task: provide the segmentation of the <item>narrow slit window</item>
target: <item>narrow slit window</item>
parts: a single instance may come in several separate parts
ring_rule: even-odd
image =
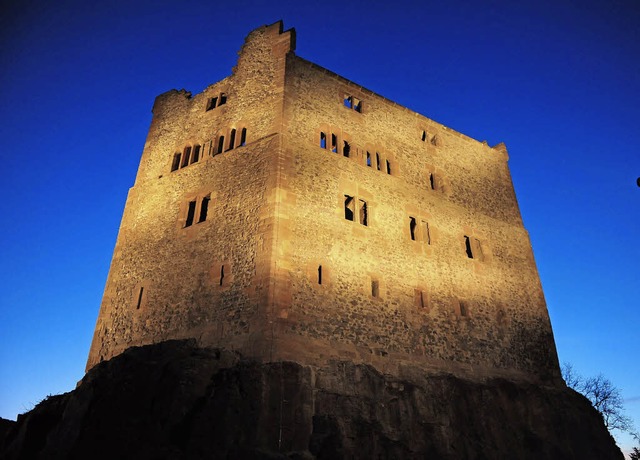
[[[226,93],[221,93],[220,95],[219,102],[218,106],[220,106],[227,103],[227,97]]]
[[[465,235],[464,237],[465,241],[465,246],[466,254],[468,258],[472,259],[475,257],[474,256],[471,245],[471,241],[469,237]]]
[[[371,283],[371,293],[372,297],[378,298],[379,296],[379,281],[377,280],[373,280],[372,278]]]
[[[229,138],[229,142],[228,149],[226,150],[230,150],[234,149],[235,145],[236,130],[235,128],[231,130]]]
[[[418,293],[418,303],[420,308],[425,308],[425,304],[424,293],[421,289]]]
[[[195,145],[193,148],[193,153],[191,161],[192,164],[198,162],[200,157],[201,146],[199,145]]]
[[[185,147],[183,154],[181,167],[186,167],[189,163],[190,156],[191,154],[191,147],[189,146],[187,147]]]
[[[468,308],[465,302],[461,300],[459,302],[459,308],[460,316],[465,317],[468,315]]]
[[[343,156],[345,157],[349,157],[350,155],[350,144],[346,141],[344,141],[343,152]]]
[[[376,154],[376,167],[379,172],[381,170],[380,157],[379,153],[377,151]]]
[[[337,137],[335,134],[332,134],[331,137],[331,150],[333,153],[337,153],[338,150]]]
[[[240,146],[244,146],[246,145],[247,129],[245,128],[243,128],[241,132]]]
[[[410,230],[410,234],[411,240],[415,241],[416,239],[416,226],[417,228],[416,220],[414,217],[410,217],[410,224],[409,222]]]
[[[368,210],[367,203],[363,200],[359,200],[360,208],[359,206],[360,216],[360,222],[363,226],[367,226],[368,224]]]
[[[324,132],[320,132],[320,147],[324,149],[328,148],[327,147],[327,140],[326,135]]]
[[[187,217],[185,223],[185,227],[188,227],[192,225],[194,221],[196,208],[196,201],[194,200],[195,201],[190,201],[188,205]]]
[[[425,142],[427,138],[427,134],[426,131],[423,130],[421,136],[422,143],[423,142]]]
[[[137,310],[140,309],[142,303],[144,288],[142,287],[140,287],[138,296],[136,308]]]
[[[210,198],[211,197],[207,196],[202,199],[202,200],[200,208],[200,213],[198,223],[206,221],[207,217]]]
[[[180,166],[181,153],[175,153],[173,159],[171,170],[172,172],[177,170]]]
[[[346,195],[345,194],[344,207],[345,219],[350,221],[354,221],[355,209],[355,201],[353,197]]]
[[[218,97],[213,97],[209,99],[207,106],[206,111],[209,111],[215,108],[217,104]]]
[[[319,265],[318,268],[318,284],[321,285],[322,285],[322,265]]]
[[[225,142],[224,136],[219,136],[218,142],[217,153],[222,153],[224,148],[224,140]]]
[[[220,271],[220,275],[219,284],[221,287],[223,284],[224,279],[225,275],[224,270],[224,265],[221,265]]]
[[[424,242],[428,245],[431,245],[431,239],[430,228],[428,222],[424,221],[422,221],[423,233],[423,238]]]
[[[436,182],[435,177],[433,173],[430,173],[429,178],[429,182],[430,188],[431,190],[435,190],[435,184]]]
[[[370,152],[367,151],[366,154],[366,165],[367,167],[371,167],[372,165],[371,156]]]
[[[391,175],[391,164],[389,160],[386,160],[386,171],[388,175]]]

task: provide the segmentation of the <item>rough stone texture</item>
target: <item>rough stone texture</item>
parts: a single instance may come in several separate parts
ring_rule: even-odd
[[[540,382],[559,382],[560,374],[551,327],[527,232],[523,227],[502,144],[491,147],[426,118],[295,55],[295,32],[278,23],[253,30],[244,42],[233,74],[194,96],[182,89],[158,96],[136,181],[129,193],[86,369],[131,347],[171,339],[195,338],[201,346],[224,347],[265,362],[284,360],[320,366],[337,359],[370,364],[380,371],[397,375],[409,365],[430,373],[444,371],[469,379],[497,377]],[[368,203],[368,226],[345,219],[345,194]],[[206,221],[185,227],[189,200],[211,199]],[[173,155],[200,144],[201,160],[172,172]],[[225,93],[227,102],[208,111],[210,100]],[[421,226],[415,241],[410,238],[410,216]],[[350,95],[362,102],[360,112],[344,104]],[[467,257],[465,235],[474,245],[475,258]],[[235,149],[228,149],[232,129],[236,129]],[[241,129],[247,128],[246,143],[239,145]],[[327,148],[320,148],[321,132],[327,136]],[[332,136],[337,140],[336,154],[331,151]],[[379,295],[372,296],[373,281],[378,285]],[[218,147],[224,135],[224,153]],[[344,141],[351,145],[347,158]]]
[[[419,373],[403,378],[382,374],[370,366],[335,360],[322,369],[290,362],[264,363],[243,359],[237,352],[195,348],[195,341],[174,341],[128,350],[114,359],[95,366],[73,392],[46,399],[6,431],[0,457],[8,459],[197,459],[201,458],[262,459],[292,458],[303,459],[392,459],[602,459],[623,459],[599,416],[586,399],[570,389],[493,379],[481,382],[465,380],[446,374],[427,376]]]

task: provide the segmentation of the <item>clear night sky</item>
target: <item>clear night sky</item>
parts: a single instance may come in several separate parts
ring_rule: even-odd
[[[28,1],[3,1],[0,14],[0,147],[3,174],[0,189],[0,416],[13,419],[47,395],[71,390],[83,373],[128,187],[132,187],[149,124],[154,96],[176,87],[197,92],[230,74],[245,36],[256,27],[283,19],[285,27],[297,29],[297,54],[462,133],[493,145],[504,141],[509,149],[511,171],[523,218],[530,234],[555,334],[560,359],[587,376],[601,372],[622,390],[628,413],[640,428],[639,327],[640,189],[635,182],[640,173],[640,4],[637,0],[475,1],[304,2],[260,1]]]

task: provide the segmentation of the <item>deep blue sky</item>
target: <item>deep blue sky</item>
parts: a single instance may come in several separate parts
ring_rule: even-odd
[[[628,412],[640,427],[639,333],[640,190],[635,183],[640,173],[640,6],[637,0],[388,2],[168,1],[4,1],[0,22],[0,149],[4,175],[0,185],[0,400],[0,417],[13,418],[49,394],[71,390],[82,375],[128,187],[132,186],[151,117],[154,96],[175,87],[197,92],[230,74],[246,34],[254,28],[283,19],[286,27],[297,29],[297,54],[452,128],[491,145],[505,141],[511,155],[509,162],[525,225],[529,230],[553,325],[560,358],[585,375],[603,374],[622,390]]]

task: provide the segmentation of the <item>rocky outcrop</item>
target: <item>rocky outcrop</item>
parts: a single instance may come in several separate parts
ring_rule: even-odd
[[[237,354],[223,350],[199,349],[190,341],[174,341],[128,350],[123,354],[92,369],[73,392],[48,398],[12,425],[3,424],[2,459],[107,459],[122,458],[151,459],[188,459],[211,458],[248,459],[306,458],[330,459],[351,458],[374,459],[623,459],[600,417],[585,398],[569,389],[498,380],[474,382],[447,375],[417,376],[403,380],[383,375],[369,366],[337,361],[322,370],[289,362],[264,364],[244,359]]]

